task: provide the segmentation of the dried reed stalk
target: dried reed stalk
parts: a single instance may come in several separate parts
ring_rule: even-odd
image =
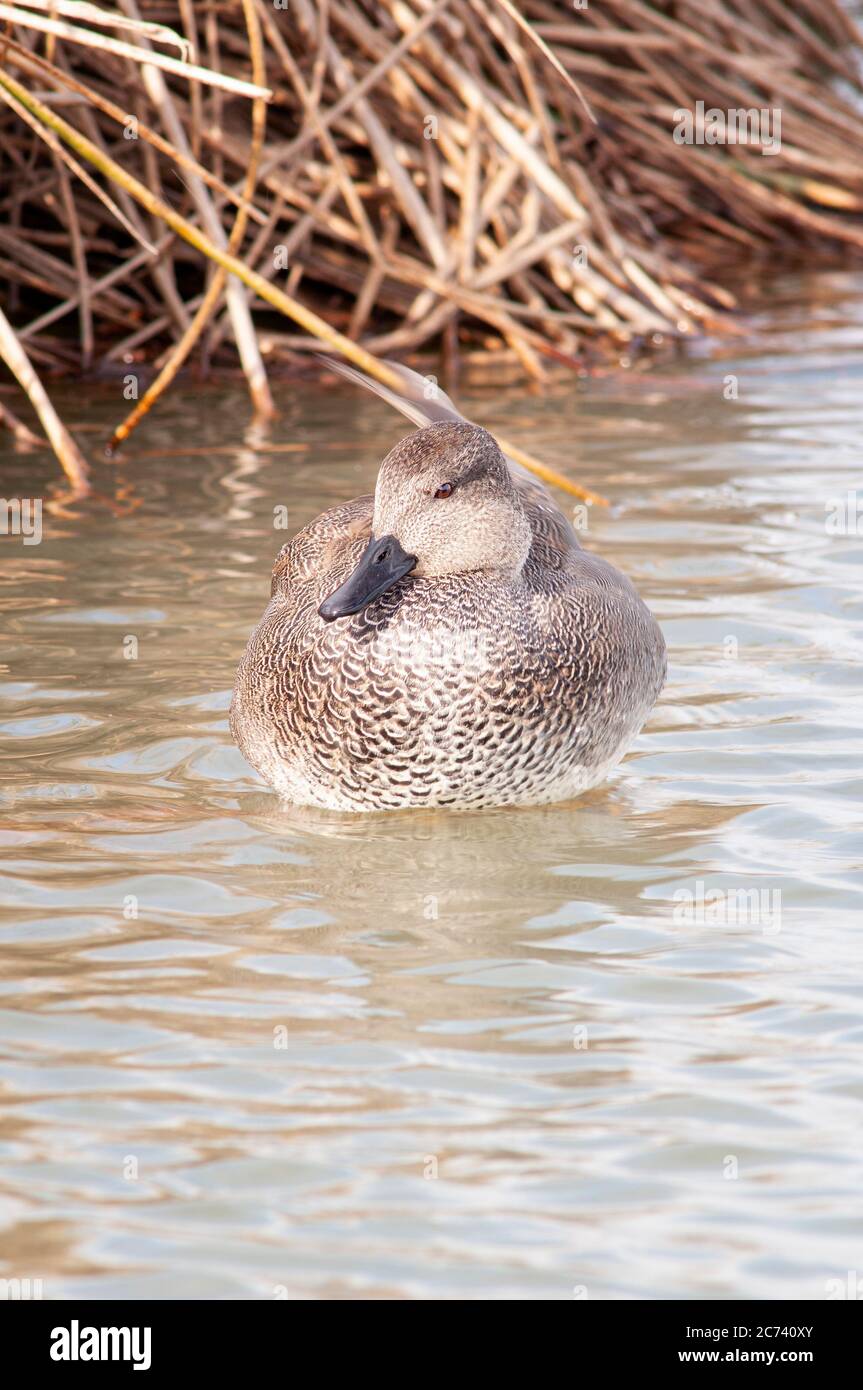
[[[0,276],[8,286],[8,325],[25,357],[55,373],[108,367],[120,357],[163,359],[165,371],[144,400],[153,402],[198,345],[222,363],[238,352],[257,406],[270,408],[256,314],[271,307],[292,318],[306,336],[266,336],[290,360],[325,343],[383,381],[387,374],[375,353],[415,353],[439,342],[451,371],[471,347],[506,349],[538,381],[556,364],[726,326],[734,303],[715,262],[762,252],[863,251],[863,128],[858,30],[839,0],[766,0],[757,8],[738,0],[609,0],[577,10],[566,0],[294,0],[281,8],[263,0],[200,9],[187,0],[121,0],[117,9],[77,0],[19,0],[0,8]],[[779,112],[783,138],[769,157],[757,144],[680,143],[673,135],[681,112],[699,104],[721,111]]]

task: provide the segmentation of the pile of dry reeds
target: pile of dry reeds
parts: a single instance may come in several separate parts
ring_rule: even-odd
[[[452,363],[461,345],[507,346],[531,376],[542,379],[545,360],[575,362],[596,335],[614,343],[695,332],[733,305],[729,293],[706,279],[705,264],[767,248],[863,249],[863,121],[854,104],[861,91],[859,34],[838,0],[469,0],[119,0],[115,8],[74,0],[0,2],[0,281],[6,281],[0,348],[49,430],[57,430],[37,375],[154,360],[164,371],[155,396],[194,349],[203,363],[238,351],[257,410],[270,411],[266,353],[289,356],[327,343],[386,381],[379,357],[441,342]],[[729,143],[720,124],[733,111],[774,124],[753,143]]]

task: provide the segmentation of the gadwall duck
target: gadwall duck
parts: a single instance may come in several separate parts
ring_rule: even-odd
[[[243,754],[280,795],[295,803],[342,811],[377,811],[416,807],[472,808],[543,803],[571,797],[602,781],[642,727],[665,681],[666,655],[661,631],[629,581],[604,560],[585,552],[543,485],[505,458],[491,434],[463,419],[444,394],[425,401],[425,381],[404,368],[397,368],[406,390],[401,398],[347,368],[344,372],[379,393],[423,427],[397,444],[381,463],[375,493],[328,509],[284,546],[275,560],[269,604],[239,666],[230,717],[232,733]]]

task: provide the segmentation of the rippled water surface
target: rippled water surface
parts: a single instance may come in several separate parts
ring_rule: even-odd
[[[42,1278],[45,1297],[616,1298],[710,1296],[821,1298],[863,1260],[863,971],[861,656],[863,522],[852,515],[863,434],[863,281],[831,273],[809,285],[781,280],[750,336],[640,371],[557,385],[542,397],[497,386],[460,393],[468,412],[611,498],[614,510],[592,509],[585,541],[631,575],[663,624],[671,656],[668,688],[646,731],[609,784],[576,802],[537,809],[347,817],[283,810],[232,746],[226,721],[234,667],[265,603],[285,506],[291,532],[332,502],[371,489],[380,456],[404,431],[385,405],[342,388],[282,387],[283,415],[270,437],[249,435],[243,391],[174,392],[119,468],[100,467],[98,488],[121,502],[45,515],[42,544],[2,537],[2,929],[0,933],[0,1277]],[[96,450],[121,412],[120,389],[77,390],[64,407]],[[52,459],[5,453],[3,496],[49,495]]]

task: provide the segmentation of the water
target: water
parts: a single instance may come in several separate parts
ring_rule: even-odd
[[[616,511],[591,511],[586,542],[631,575],[663,624],[672,657],[667,691],[638,744],[608,785],[571,804],[534,809],[351,817],[282,810],[231,745],[226,718],[234,667],[265,602],[284,506],[292,531],[332,502],[370,489],[379,457],[403,430],[383,404],[343,391],[283,387],[284,414],[269,440],[247,435],[242,392],[174,393],[120,468],[101,467],[97,486],[116,502],[45,516],[41,545],[3,537],[2,818],[0,1277],[42,1278],[45,1297],[460,1298],[827,1297],[863,1265],[861,878],[861,544],[846,497],[858,484],[863,412],[863,280],[835,272],[806,282],[779,280],[749,336],[641,371],[556,387],[545,398],[495,389],[461,397],[474,415],[561,467],[610,497]],[[119,388],[65,399],[95,447],[121,413]],[[4,496],[48,495],[53,460],[6,453]]]

